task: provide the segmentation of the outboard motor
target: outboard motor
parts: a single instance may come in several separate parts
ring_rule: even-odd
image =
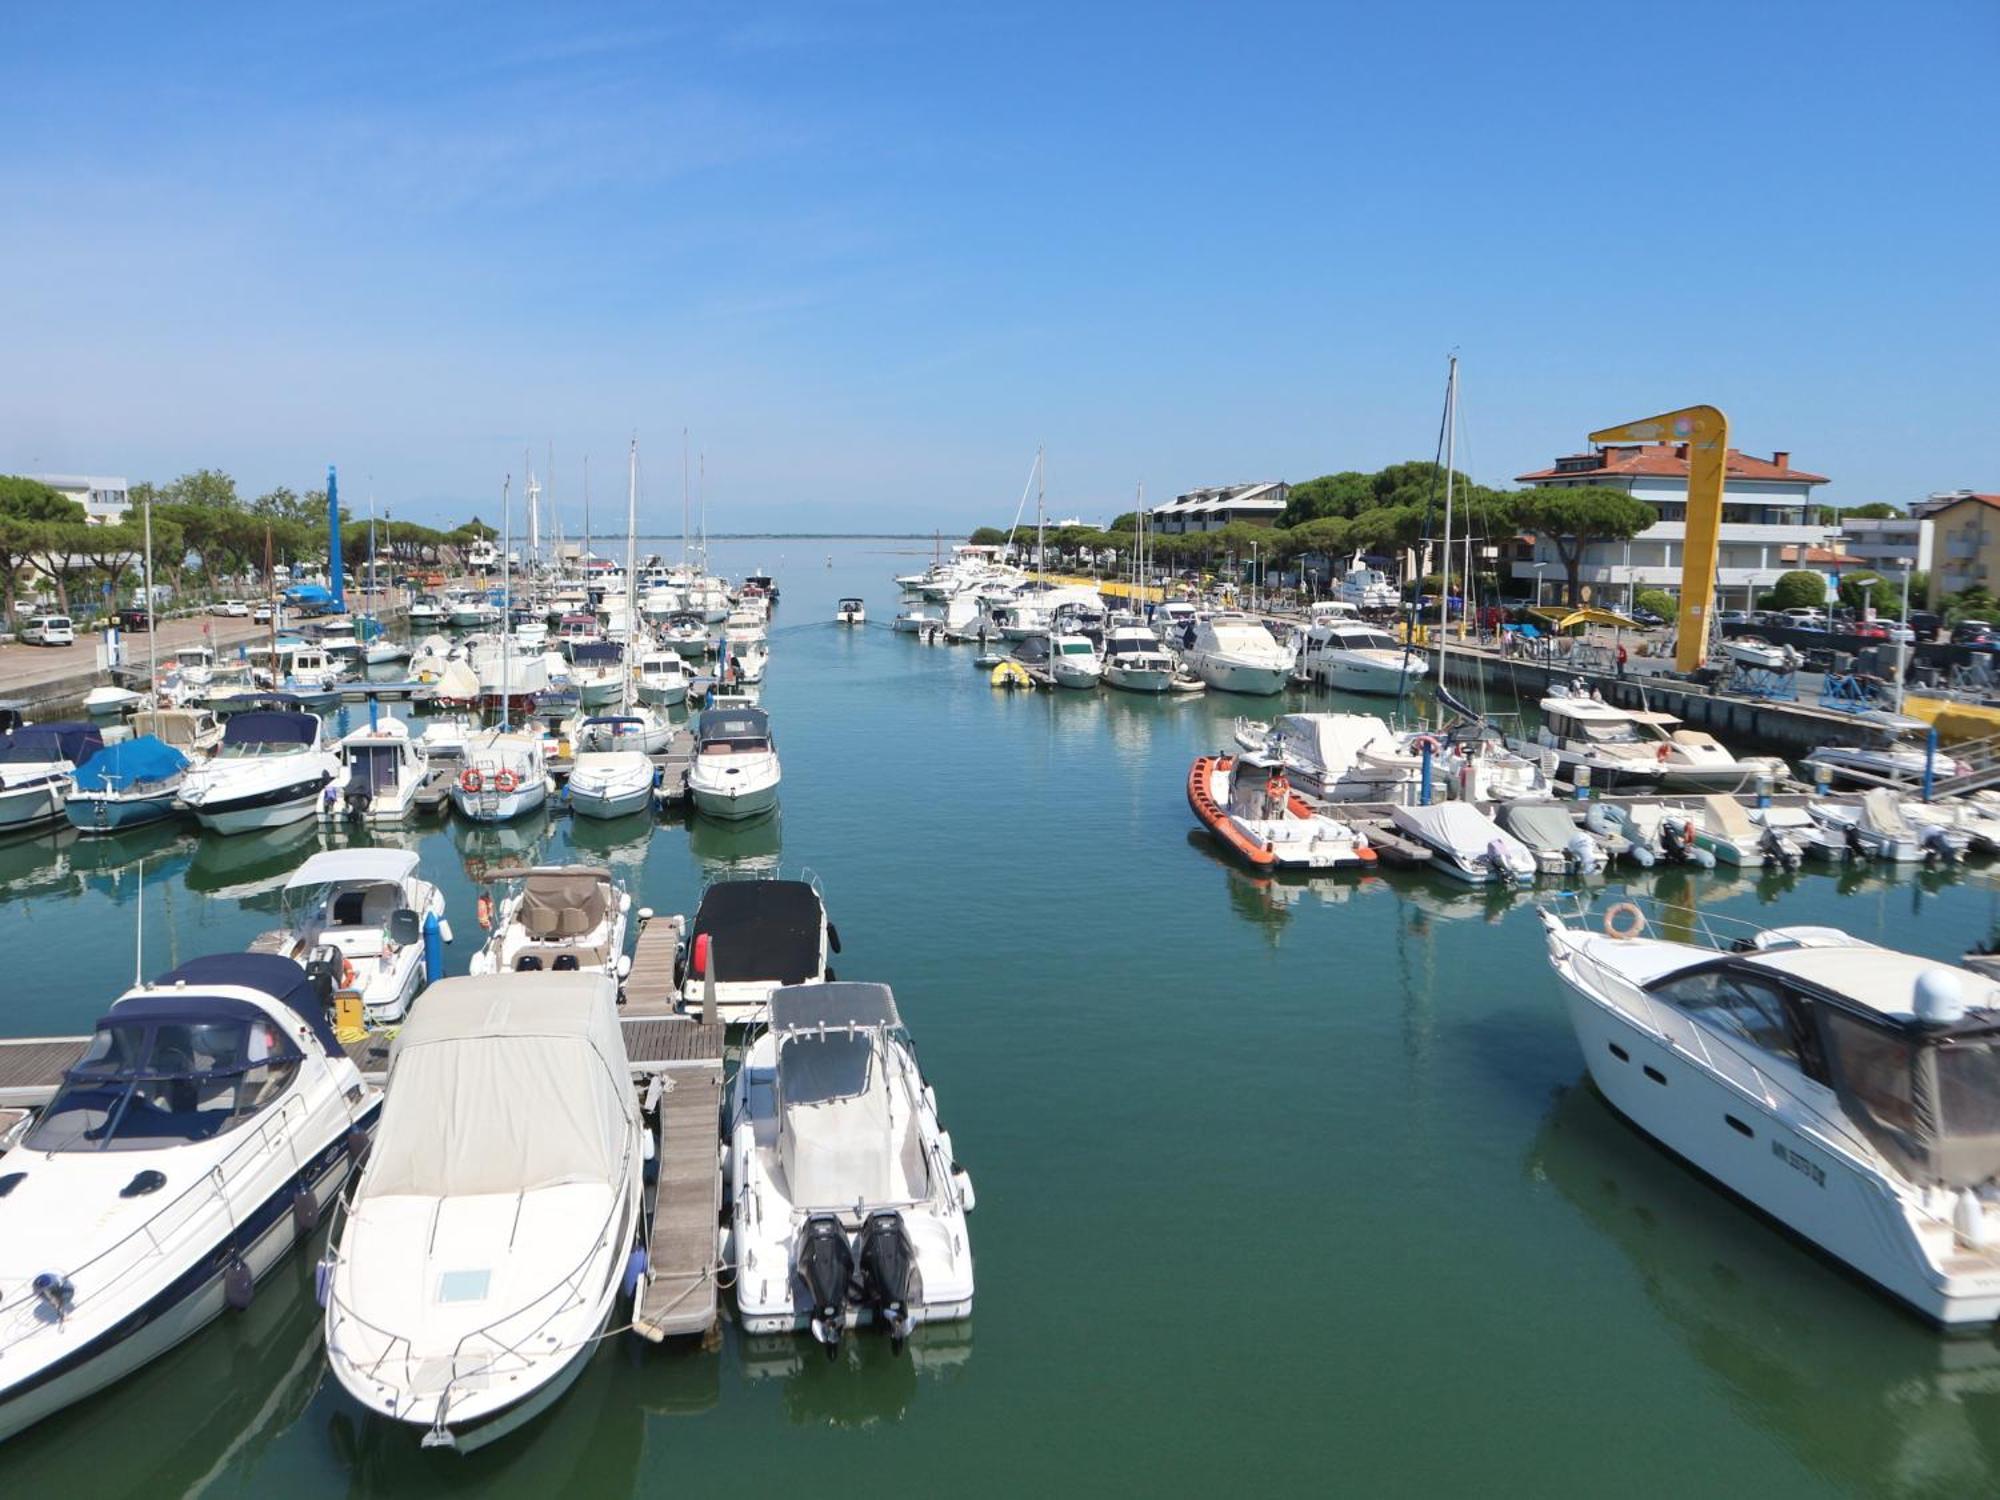
[[[1601,845],[1586,833],[1579,831],[1564,845],[1572,872],[1582,874],[1596,873],[1604,864],[1604,853]]]
[[[913,1246],[900,1214],[893,1210],[879,1210],[869,1215],[858,1236],[860,1301],[889,1332],[893,1350],[899,1352],[916,1322],[912,1307],[922,1299],[921,1276]]]
[[[1713,853],[1696,845],[1692,822],[1669,819],[1662,820],[1661,827],[1662,852],[1670,864],[1692,864],[1702,868],[1713,868],[1715,861]]]
[[[1920,830],[1920,843],[1927,860],[1940,860],[1946,863],[1954,863],[1960,856],[1960,846],[1952,836],[1952,830],[1942,825],[1923,825]]]
[[[373,792],[363,777],[358,774],[350,781],[345,793],[345,807],[346,815],[350,821],[361,822],[366,820],[373,797]]]
[[[339,949],[328,943],[314,947],[309,953],[303,966],[309,980],[313,985],[322,1006],[331,1008],[334,996],[340,984],[344,960]]]
[[[1514,884],[1521,878],[1508,862],[1505,844],[1497,838],[1490,841],[1485,852],[1485,860],[1492,872],[1507,884]]]
[[[837,1356],[852,1295],[854,1276],[854,1257],[845,1231],[836,1216],[821,1214],[811,1216],[801,1230],[795,1270],[811,1305],[811,1334],[825,1347],[829,1361]]]
[[[1802,852],[1794,842],[1777,829],[1766,826],[1759,836],[1759,851],[1770,861],[1789,871],[1798,869],[1802,862]]]

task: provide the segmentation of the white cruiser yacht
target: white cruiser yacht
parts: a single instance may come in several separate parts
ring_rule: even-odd
[[[1058,686],[1075,689],[1095,689],[1103,676],[1103,662],[1093,642],[1082,634],[1058,633],[1051,636],[1049,666],[1052,679]]]
[[[99,727],[82,721],[27,725],[0,736],[0,833],[24,829],[64,818],[74,771],[104,748]]]
[[[545,866],[528,870],[498,907],[487,943],[469,962],[472,974],[590,971],[623,977],[625,940],[632,909],[630,894],[614,882],[608,870],[585,866]]]
[[[1389,632],[1363,622],[1334,619],[1313,622],[1307,629],[1300,661],[1303,672],[1324,687],[1355,693],[1399,696],[1425,675],[1429,669],[1420,654],[1401,645]]]
[[[625,689],[628,668],[624,662],[622,645],[614,640],[575,646],[570,653],[570,679],[582,707],[588,709],[605,707],[620,701]]]
[[[1357,556],[1337,587],[1338,599],[1359,610],[1374,611],[1396,609],[1401,601],[1396,587],[1382,570],[1366,566]]]
[[[1378,716],[1331,713],[1283,714],[1269,724],[1241,719],[1236,722],[1236,739],[1245,749],[1280,756],[1290,778],[1302,790],[1327,802],[1415,802],[1421,799],[1423,762],[1421,746],[1414,746],[1415,736],[1396,733]],[[1435,794],[1441,795],[1446,779],[1445,767],[1434,752],[1433,769]]]
[[[182,783],[179,799],[206,829],[223,834],[247,833],[282,826],[315,816],[324,790],[338,782],[343,768],[337,756],[322,745],[322,722],[316,714],[296,711],[251,710],[234,714],[225,723],[223,738],[213,757],[190,766]]]
[[[635,751],[648,755],[666,750],[674,735],[674,726],[665,715],[649,708],[629,711],[587,715],[580,712],[564,723],[564,734],[577,752]]]
[[[415,852],[384,848],[345,848],[315,853],[288,878],[282,892],[284,927],[262,935],[253,943],[252,952],[275,953],[298,963],[336,999],[346,994],[359,1000],[364,1023],[372,1027],[398,1024],[432,975],[426,948],[428,929],[434,925],[439,943],[450,941],[444,899],[437,886],[418,877],[419,857]]]
[[[0,1162],[0,1439],[140,1369],[232,1308],[246,1308],[282,1256],[337,1196],[375,1121],[382,1099],[340,1047],[326,1019],[325,998],[296,963],[273,955],[231,954],[195,959],[116,1000],[25,1134]]]
[[[761,682],[765,674],[770,654],[768,644],[760,639],[741,643],[725,641],[720,664],[720,672],[725,682],[732,680],[752,684]]]
[[[688,790],[697,810],[707,816],[731,820],[749,819],[772,811],[777,806],[781,769],[767,714],[759,708],[745,706],[704,710],[695,725],[696,749],[688,775]]]
[[[1798,1235],[1939,1325],[1986,1329],[2000,1316],[2000,1191],[2000,989],[1970,970],[1879,947],[1826,927],[1785,927],[1732,934],[1698,944],[1652,933],[1638,908],[1612,909],[1601,932],[1587,910],[1543,913],[1549,952],[1591,1077],[1606,1100],[1645,1133]]]
[[[671,617],[660,634],[663,642],[685,658],[699,661],[711,654],[713,644],[708,631],[706,618],[700,612],[684,611]]]
[[[595,1353],[614,1319],[632,1250],[642,1242],[642,1127],[616,1007],[616,981],[605,975],[509,976],[445,979],[399,1034],[390,1061],[391,1088],[374,1150],[322,1264],[327,1360],[340,1384],[370,1415],[419,1430],[423,1446],[472,1451],[533,1419],[560,1398]]]
[[[1164,694],[1170,690],[1175,673],[1173,658],[1150,629],[1141,624],[1113,628],[1107,637],[1103,663],[1103,679],[1111,687],[1132,692]]]
[[[682,655],[670,649],[648,649],[639,655],[636,666],[635,689],[640,703],[655,707],[668,707],[685,702],[690,679]]]
[[[462,597],[451,602],[446,620],[452,628],[462,630],[477,630],[489,628],[500,622],[503,614],[499,605],[482,597]]]
[[[866,610],[864,601],[857,597],[843,597],[837,603],[835,617],[836,623],[851,625],[861,625],[866,623]]]
[[[343,773],[321,798],[322,817],[377,824],[398,824],[410,818],[430,769],[428,749],[423,739],[411,736],[409,723],[400,719],[380,718],[344,735],[333,748]]]
[[[543,741],[539,734],[498,728],[478,732],[467,739],[462,755],[464,765],[450,792],[457,812],[473,821],[491,823],[507,822],[544,805],[548,792],[548,773]]]
[[[1184,649],[1192,641],[1192,634],[1199,622],[1199,615],[1194,604],[1186,601],[1170,600],[1159,603],[1155,608],[1152,621],[1153,630],[1162,643],[1176,650]]]
[[[1280,693],[1286,686],[1294,664],[1292,653],[1279,645],[1256,617],[1236,612],[1222,612],[1197,625],[1193,645],[1185,651],[1185,663],[1211,688],[1236,693],[1266,696]]]
[[[1704,732],[1676,727],[1682,721],[1667,713],[1619,708],[1586,694],[1553,691],[1539,703],[1544,725],[1531,736],[1514,739],[1513,747],[1528,755],[1552,750],[1563,767],[1589,767],[1593,785],[1602,790],[1660,787],[1707,792],[1751,791],[1760,779],[1777,782],[1789,775],[1783,762],[1775,757],[1737,757]]]
[[[899,1347],[916,1325],[969,1318],[974,1294],[973,1260],[965,1220],[975,1201],[971,1182],[939,1120],[934,1088],[926,1082],[888,986],[846,982],[780,989],[771,998],[768,1028],[752,1042],[734,1081],[729,1111],[731,1219],[739,1316],[751,1335],[807,1330],[832,1353],[850,1327],[873,1323]]]
[[[696,1012],[708,1007],[716,1018],[734,1023],[760,1019],[772,994],[781,987],[818,983],[830,978],[832,957],[839,952],[840,936],[829,920],[818,887],[808,880],[736,878],[715,881],[704,890],[689,931],[687,971],[682,990],[684,1008]]]
[[[564,796],[572,812],[580,816],[602,820],[614,819],[647,809],[652,805],[657,771],[650,757],[639,749],[616,749],[608,750],[580,750],[574,757]]]

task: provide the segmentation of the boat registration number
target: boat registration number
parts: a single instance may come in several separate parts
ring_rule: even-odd
[[[1825,1188],[1825,1170],[1804,1154],[1788,1147],[1781,1141],[1773,1140],[1771,1144],[1772,1154],[1789,1165],[1796,1171],[1812,1179],[1818,1187]]]

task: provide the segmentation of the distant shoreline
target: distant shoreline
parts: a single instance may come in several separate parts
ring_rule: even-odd
[[[721,533],[709,534],[707,541],[819,540],[901,540],[917,541],[934,540],[936,535],[926,536],[920,533]],[[680,540],[668,534],[637,533],[636,540],[664,541]],[[579,539],[564,537],[564,545]],[[593,535],[593,546],[600,539]]]

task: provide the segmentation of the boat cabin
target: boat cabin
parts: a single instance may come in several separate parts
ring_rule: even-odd
[[[708,708],[698,719],[696,729],[697,753],[703,755],[756,754],[769,752],[773,747],[768,715],[762,709],[751,707]]]
[[[904,1031],[890,988],[881,984],[843,982],[778,989],[771,998],[770,1027],[776,1041],[774,1088],[778,1117],[777,1160],[793,1210],[853,1210],[855,1205],[916,1204],[931,1195],[931,1169],[913,1118],[897,1109],[892,1085],[893,1067],[884,1054],[884,1038]]]
[[[218,758],[245,759],[256,757],[303,754],[317,748],[320,738],[321,720],[311,713],[268,710],[253,710],[234,714],[227,722],[216,754]]]

